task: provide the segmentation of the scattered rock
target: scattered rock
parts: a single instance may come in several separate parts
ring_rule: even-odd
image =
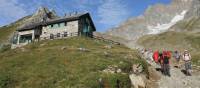
[[[116,69],[118,70],[115,72],[120,73],[123,71],[121,69]]]
[[[132,66],[132,70],[134,74],[141,74],[139,73],[143,72],[144,69],[142,65],[140,64],[135,64]]]
[[[89,49],[83,48],[78,48],[79,51],[88,52],[89,52]]]
[[[40,47],[42,47],[46,45],[47,44],[40,44]]]
[[[103,47],[106,49],[111,49],[112,47],[112,45],[107,45]]]
[[[110,55],[107,51],[104,51],[104,55],[107,57],[111,56]]]
[[[102,71],[106,73],[110,73],[114,74],[116,72],[114,67],[110,66],[108,66],[108,68]]]
[[[60,50],[66,50],[68,48],[64,46],[60,48],[62,49]]]
[[[109,66],[104,70],[103,71],[103,72],[108,73],[113,73],[111,74],[118,73],[122,73],[122,71],[119,67],[118,69],[118,66],[114,65],[113,66]]]

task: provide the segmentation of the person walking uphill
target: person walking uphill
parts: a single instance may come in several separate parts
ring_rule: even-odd
[[[170,77],[171,76],[170,73],[170,65],[168,64],[170,64],[169,60],[171,57],[171,55],[169,51],[163,51],[163,61],[162,59],[163,67],[163,74]]]
[[[176,65],[179,69],[180,66],[179,63],[181,58],[181,54],[176,50],[174,53],[174,57],[176,61]]]
[[[189,50],[185,50],[183,54],[183,61],[185,62],[185,66],[186,74],[187,76],[191,76],[191,72],[192,68],[191,63],[191,56],[189,52],[187,51]]]

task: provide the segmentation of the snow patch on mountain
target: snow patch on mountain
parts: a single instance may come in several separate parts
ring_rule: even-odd
[[[184,17],[187,12],[187,10],[183,10],[180,14],[178,14],[172,19],[170,23],[163,24],[159,24],[158,22],[157,26],[147,26],[147,27],[149,31],[148,35],[149,34],[157,34],[167,31],[170,27],[174,25],[178,22],[184,19]]]

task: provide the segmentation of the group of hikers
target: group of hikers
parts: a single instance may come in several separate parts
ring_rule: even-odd
[[[185,73],[187,76],[191,76],[191,72],[192,68],[191,63],[191,56],[189,52],[187,51],[189,50],[184,50],[184,52],[182,53],[176,50],[177,51],[169,51],[165,50],[161,51],[157,50],[153,52],[153,50],[149,49],[151,50],[147,50],[145,48],[142,52],[142,54],[145,54],[143,55],[148,57],[147,59],[152,61],[156,63],[156,64],[160,66],[160,69],[163,75],[171,77],[169,76],[171,76],[170,71],[171,60],[169,59],[174,59],[174,61],[179,65],[177,66],[178,68],[180,64],[179,64],[181,60],[184,62],[185,68]]]

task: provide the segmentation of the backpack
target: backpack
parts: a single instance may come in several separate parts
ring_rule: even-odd
[[[164,64],[169,64],[169,57],[168,56],[164,56],[163,61]]]
[[[169,59],[170,57],[168,52],[164,51],[163,54],[163,63],[165,64],[169,64]]]
[[[184,59],[185,61],[189,61],[191,58],[190,59],[190,54],[184,54]]]
[[[175,53],[175,56],[173,56],[177,59],[180,59],[180,54],[179,53]]]

